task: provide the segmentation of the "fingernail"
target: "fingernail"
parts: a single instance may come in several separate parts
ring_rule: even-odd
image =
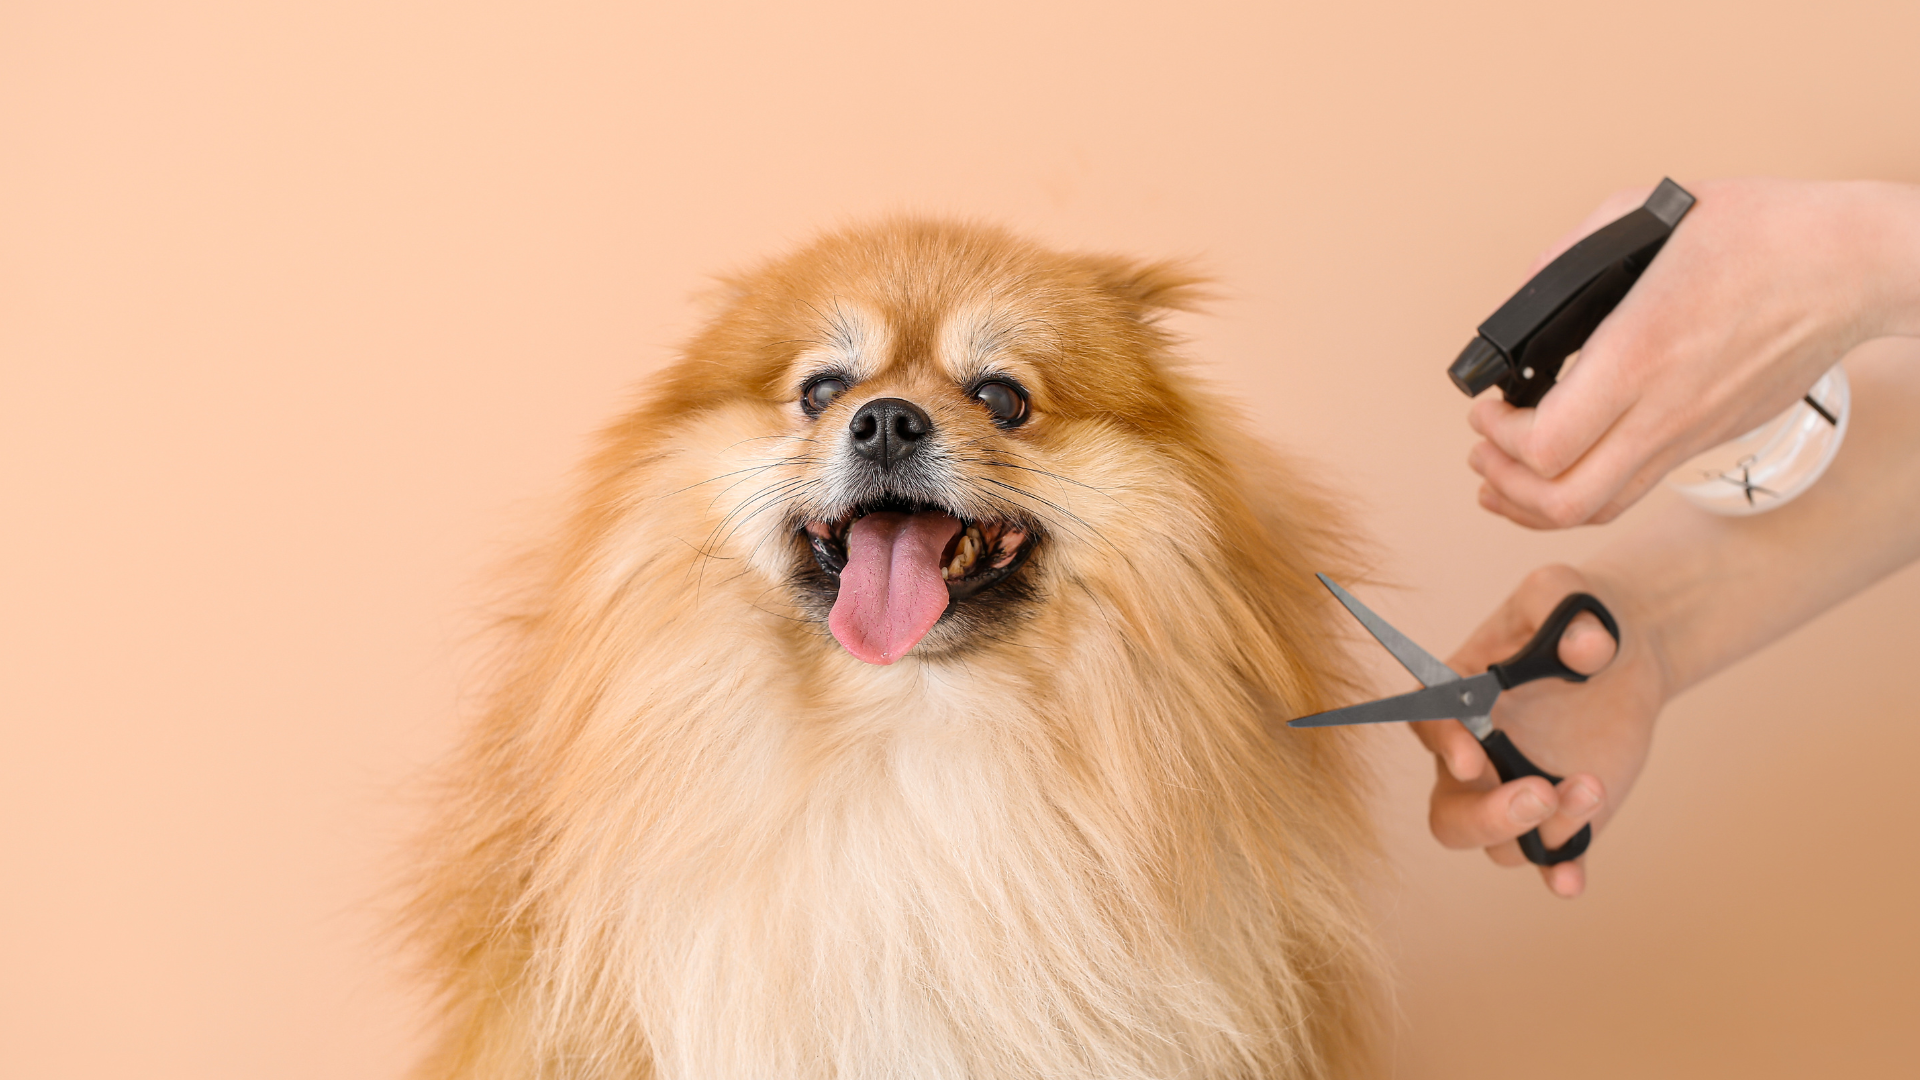
[[[1561,802],[1563,812],[1573,816],[1578,816],[1586,814],[1597,808],[1601,800],[1599,792],[1591,785],[1584,783],[1579,783],[1572,786],[1563,796]]]
[[[1530,790],[1524,790],[1510,802],[1509,816],[1516,825],[1532,826],[1544,821],[1551,811],[1551,807]]]

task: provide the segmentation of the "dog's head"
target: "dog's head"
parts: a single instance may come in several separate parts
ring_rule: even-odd
[[[718,316],[656,384],[658,397],[627,428],[672,432],[675,496],[697,500],[698,520],[681,538],[710,559],[701,577],[711,582],[716,559],[745,572],[757,602],[828,630],[849,653],[872,664],[956,656],[1016,636],[1067,596],[1110,608],[1145,590],[1163,611],[1207,602],[1196,592],[1233,586],[1195,571],[1251,532],[1245,501],[1226,477],[1240,444],[1171,358],[1159,315],[1193,300],[1196,280],[1171,266],[1050,251],[991,229],[907,220],[832,236],[729,283]]]
[[[1158,496],[1155,463],[1186,422],[1185,395],[1164,363],[1165,342],[1154,316],[1190,299],[1193,280],[1165,266],[1055,254],[986,229],[903,221],[827,239],[731,285],[725,310],[691,350],[696,363],[680,371],[678,392],[722,408],[751,403],[764,431],[735,447],[714,487],[728,519],[711,543],[740,551],[851,653],[870,663],[952,654],[1005,635],[1089,558],[1129,557],[1133,531],[1114,511]]]

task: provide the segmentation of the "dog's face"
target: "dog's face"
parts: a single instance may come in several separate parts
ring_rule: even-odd
[[[1029,486],[1003,476],[1016,468],[1059,476],[1023,428],[1043,424],[1033,398],[1048,383],[1041,366],[991,329],[1005,312],[947,312],[932,337],[902,347],[901,319],[848,301],[830,309],[828,340],[847,343],[797,357],[788,368],[812,451],[802,468],[809,497],[796,501],[790,520],[809,552],[789,574],[798,600],[816,615],[824,614],[835,638],[855,656],[870,663],[891,664],[928,637],[922,655],[952,650],[1019,617],[1040,595],[1026,566],[1043,545],[1047,530]]]
[[[1181,486],[1171,473],[1189,423],[1178,378],[1163,367],[1164,341],[1153,316],[1183,300],[1191,282],[1166,268],[1053,254],[984,230],[900,223],[834,239],[736,284],[728,308],[694,347],[673,394],[710,406],[722,435],[713,465],[714,548],[744,559],[807,618],[822,623],[849,653],[872,664],[957,655],[1008,634],[1101,560],[1143,558],[1140,509]]]

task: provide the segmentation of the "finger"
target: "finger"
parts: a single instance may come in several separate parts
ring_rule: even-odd
[[[1481,508],[1489,512],[1506,518],[1525,527],[1536,529],[1546,529],[1551,527],[1541,519],[1535,520],[1527,512],[1505,500],[1490,483],[1483,482],[1477,493],[1477,501]]]
[[[1495,864],[1505,868],[1512,868],[1527,865],[1527,861],[1520,850],[1516,841],[1510,840],[1499,844],[1490,846],[1485,849],[1487,855]]]
[[[1572,899],[1584,892],[1585,882],[1584,857],[1567,862],[1538,868],[1548,889],[1563,899]],[[1527,863],[1516,842],[1511,841],[1485,849],[1490,860],[1504,868],[1513,868]]]
[[[1509,501],[1501,495],[1490,483],[1482,484],[1478,500],[1482,508],[1530,529],[1549,531],[1559,528],[1557,524],[1530,509]]]
[[[1567,862],[1539,868],[1544,882],[1555,895],[1568,900],[1583,894],[1585,886],[1584,856]],[[1568,813],[1557,815],[1541,826],[1542,841],[1550,850],[1560,848],[1580,827],[1566,820],[1573,815]],[[1514,867],[1526,861],[1516,842],[1509,841],[1486,848],[1489,859],[1504,867]],[[1562,789],[1577,798],[1568,785],[1579,786],[1576,782],[1593,779],[1589,777],[1573,777],[1562,783]],[[1585,797],[1594,799],[1584,812],[1586,817],[1597,811],[1602,800],[1589,794]]]
[[[1617,650],[1617,644],[1596,616],[1583,610],[1574,619],[1562,636],[1558,649],[1559,658],[1570,668],[1584,675],[1593,675],[1605,668],[1612,660]]]
[[[1529,528],[1544,529],[1562,528],[1583,523],[1606,502],[1607,491],[1588,499],[1564,480],[1552,481],[1543,479],[1489,442],[1481,442],[1474,447],[1468,458],[1469,467],[1486,480],[1481,501],[1482,506]]]
[[[1540,868],[1543,880],[1549,889],[1557,896],[1564,899],[1574,899],[1583,893],[1585,885],[1584,858]]]
[[[1547,821],[1556,811],[1558,797],[1552,786],[1540,777],[1526,777],[1502,785],[1488,792],[1444,782],[1436,784],[1430,808],[1430,829],[1443,846],[1455,849],[1492,846],[1520,835]]]
[[[1549,849],[1558,849],[1566,843],[1597,814],[1604,802],[1604,787],[1596,776],[1580,774],[1563,779],[1556,787],[1557,802],[1555,812],[1539,826],[1542,843]]]
[[[1610,351],[1605,351],[1596,329],[1596,341],[1579,365],[1565,369],[1535,408],[1516,408],[1493,394],[1476,400],[1469,414],[1469,426],[1543,478],[1557,477],[1578,462],[1605,434],[1639,397],[1641,387],[1633,380],[1624,377]]]
[[[1650,468],[1649,460],[1639,460],[1644,448],[1635,446],[1632,438],[1606,438],[1571,469],[1552,479],[1544,478],[1490,442],[1479,443],[1470,451],[1468,465],[1491,485],[1506,505],[1521,513],[1513,520],[1536,527],[1562,528],[1587,523],[1624,488],[1630,478],[1636,478]],[[1545,527],[1533,523],[1541,521],[1548,523]]]
[[[1548,527],[1543,519],[1508,500],[1492,482],[1484,478],[1486,465],[1483,460],[1500,451],[1486,443],[1480,443],[1470,452],[1467,463],[1472,470],[1483,475],[1483,481],[1477,493],[1477,501],[1483,509],[1508,518],[1529,528],[1543,529]],[[1490,448],[1483,452],[1482,447]]]
[[[1409,724],[1423,744],[1438,760],[1452,778],[1463,783],[1469,783],[1481,779],[1489,770],[1490,762],[1474,737],[1458,720],[1442,720],[1413,722]]]

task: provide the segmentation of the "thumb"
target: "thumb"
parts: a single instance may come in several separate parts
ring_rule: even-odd
[[[1584,611],[1577,615],[1562,635],[1558,648],[1558,656],[1565,665],[1584,675],[1596,674],[1610,664],[1617,652],[1617,643],[1592,613]]]

